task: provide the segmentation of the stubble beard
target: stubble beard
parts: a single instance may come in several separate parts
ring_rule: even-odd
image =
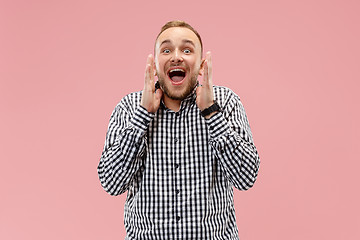
[[[165,95],[171,99],[176,100],[183,100],[191,93],[192,93],[197,84],[197,78],[198,78],[197,74],[191,77],[189,84],[188,83],[185,90],[182,94],[176,95],[176,94],[171,92],[165,83],[165,82],[164,78],[159,77],[159,74],[158,76],[158,80],[160,87]]]

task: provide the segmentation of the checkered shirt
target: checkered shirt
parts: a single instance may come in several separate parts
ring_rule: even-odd
[[[100,181],[105,191],[112,195],[118,195],[127,191],[127,195],[124,212],[124,220],[127,240],[143,240],[147,239],[160,240],[164,239],[221,240],[232,240],[239,239],[236,223],[233,199],[233,187],[243,191],[252,187],[257,177],[260,161],[257,151],[254,145],[251,130],[242,104],[238,96],[229,88],[214,86],[214,96],[222,111],[215,114],[210,119],[206,119],[200,115],[200,110],[195,103],[196,97],[195,91],[181,102],[180,110],[176,112],[169,109],[162,103],[155,114],[149,113],[140,104],[142,92],[131,93],[123,98],[114,110],[111,116],[103,152],[98,167],[98,173]]]

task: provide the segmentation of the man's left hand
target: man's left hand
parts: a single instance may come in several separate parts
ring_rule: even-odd
[[[214,99],[213,89],[212,76],[212,66],[211,53],[207,51],[206,56],[206,57],[203,64],[204,64],[203,69],[204,69],[202,85],[198,86],[196,90],[196,103],[200,110],[202,111],[207,108],[214,104]],[[205,116],[205,118],[209,118],[214,114],[217,112],[213,112],[207,116]]]

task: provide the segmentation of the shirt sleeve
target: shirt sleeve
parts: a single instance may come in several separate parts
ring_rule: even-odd
[[[229,97],[225,102],[224,111],[214,114],[211,118],[206,120],[210,135],[210,144],[222,170],[228,180],[239,190],[247,190],[253,186],[256,180],[260,163],[260,159],[256,148],[253,142],[251,130],[246,116],[244,108],[238,96],[231,92]]]
[[[128,189],[129,185],[138,171],[139,171],[142,165],[142,161],[145,150],[146,142],[146,134],[148,126],[154,115],[141,106],[139,106],[134,110],[128,109],[120,102],[114,110],[111,116],[109,124],[104,147],[97,170],[101,184],[105,191],[112,195],[118,195],[123,193]]]

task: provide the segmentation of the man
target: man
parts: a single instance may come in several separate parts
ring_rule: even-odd
[[[238,96],[228,88],[212,86],[212,65],[210,51],[202,60],[202,42],[199,34],[187,23],[180,21],[172,21],[164,25],[156,39],[154,57],[149,55],[147,61],[144,87],[142,91],[129,94],[123,98],[112,113],[103,151],[98,168],[99,178],[104,189],[113,196],[127,192],[124,214],[124,221],[127,234],[125,239],[227,239],[238,239],[233,198],[233,186],[241,190],[246,190],[253,186],[257,176],[260,160],[254,144],[245,112]],[[198,84],[198,74],[203,76],[202,86]],[[154,75],[158,78],[157,84]]]

